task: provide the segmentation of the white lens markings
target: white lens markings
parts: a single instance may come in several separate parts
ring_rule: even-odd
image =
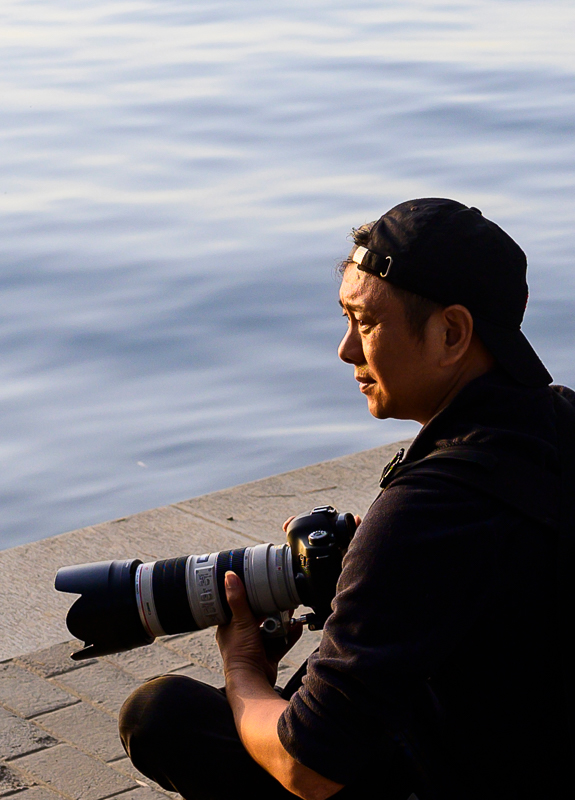
[[[135,579],[136,600],[141,621],[147,632],[153,637],[163,636],[166,635],[160,623],[156,610],[153,593],[153,570],[156,562],[148,562],[137,567]]]
[[[200,556],[190,555],[186,564],[186,586],[189,604],[195,621],[199,628],[204,628],[225,623],[227,619],[219,598],[216,574],[216,564],[218,552]]]

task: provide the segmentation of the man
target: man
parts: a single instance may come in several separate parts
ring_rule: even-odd
[[[241,786],[255,797],[378,797],[395,799],[564,798],[570,797],[568,715],[564,707],[560,621],[557,612],[557,538],[545,515],[560,464],[554,395],[549,374],[519,329],[527,300],[526,256],[512,239],[478,211],[451,200],[425,199],[399,204],[375,223],[355,231],[355,246],[344,264],[340,300],[348,326],[338,354],[353,367],[370,412],[377,418],[415,419],[424,426],[402,462],[387,471],[381,492],[352,539],[319,651],[310,658],[302,685],[292,682],[280,696],[274,689],[278,656],[266,651],[238,577],[226,574],[226,592],[234,617],[217,631],[226,679],[226,695],[184,678],[162,677],[143,686],[124,706],[121,723],[124,743],[135,765],[166,788],[175,788],[186,797],[222,798]],[[523,496],[515,474],[527,477]]]

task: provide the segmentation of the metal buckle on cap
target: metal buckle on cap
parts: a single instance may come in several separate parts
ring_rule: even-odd
[[[390,256],[384,257],[380,256],[367,248],[359,245],[351,257],[351,260],[358,265],[358,269],[369,273],[379,277],[384,278],[388,275],[390,269],[393,263],[393,258]],[[385,270],[374,269],[371,265],[364,264],[365,258],[368,253],[371,253],[375,258],[375,263],[383,258],[387,261],[387,266]]]
[[[388,274],[391,267],[393,263],[393,259],[391,256],[387,256],[386,259],[388,263],[385,272],[379,272],[380,277],[385,278]]]

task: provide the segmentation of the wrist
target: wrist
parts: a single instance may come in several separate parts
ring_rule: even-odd
[[[271,692],[275,693],[273,687],[275,683],[275,674],[272,676],[261,664],[257,664],[235,660],[233,663],[224,666],[224,674],[227,694],[232,693],[238,695],[254,697],[267,695]]]

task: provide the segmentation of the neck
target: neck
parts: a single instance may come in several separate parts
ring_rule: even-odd
[[[493,357],[475,335],[464,358],[458,363],[450,374],[446,375],[438,388],[433,405],[423,419],[417,420],[420,424],[425,424],[451,403],[457,394],[470,382],[494,369],[496,363]]]

